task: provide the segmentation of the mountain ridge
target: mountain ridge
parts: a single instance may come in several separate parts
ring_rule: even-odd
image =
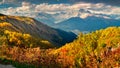
[[[61,22],[54,25],[55,28],[57,28],[69,31],[73,30],[77,30],[76,29],[82,32],[84,31],[88,31],[89,32],[101,29],[106,28],[110,26],[120,26],[120,22],[119,24],[120,20],[111,19],[107,19],[100,17],[90,16],[88,17],[84,19],[83,19],[79,17],[73,17],[64,21]]]
[[[19,16],[11,16],[0,14],[0,21],[1,23],[5,22],[9,23],[14,27],[11,27],[12,29],[7,28],[10,29],[8,30],[15,31],[23,33],[26,33],[31,35],[35,37],[38,37],[39,39],[39,37],[43,39],[47,40],[53,43],[54,44],[59,45],[59,46],[64,44],[68,42],[71,42],[74,38],[75,40],[76,35],[70,32],[66,32],[61,30],[65,35],[63,37],[60,33],[60,32],[57,31],[57,29],[52,28],[34,19],[29,17]],[[65,38],[65,36],[69,37],[69,39]]]

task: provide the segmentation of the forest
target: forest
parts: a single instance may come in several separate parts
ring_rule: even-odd
[[[18,32],[7,30],[5,29],[1,30],[0,31],[0,63],[3,64],[10,64],[17,68],[112,68],[119,67],[120,65],[120,27],[107,27],[109,28],[93,31],[95,32],[85,33],[87,34],[79,33],[78,38],[73,41],[74,42],[67,43],[61,47],[56,47],[46,40],[34,38],[30,34],[26,34]],[[6,28],[9,26],[11,26],[11,24],[6,23],[2,23],[1,25],[0,23],[0,28],[7,26]]]

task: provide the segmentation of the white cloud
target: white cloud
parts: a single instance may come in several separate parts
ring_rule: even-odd
[[[6,14],[19,15],[29,16],[32,17],[36,17],[37,14],[42,13],[50,14],[50,17],[51,15],[53,19],[54,17],[54,22],[58,23],[59,22],[67,19],[73,17],[80,17],[84,19],[85,18],[89,16],[94,16],[98,17],[109,18],[107,19],[112,18],[116,19],[120,18],[120,7],[113,6],[107,5],[100,3],[96,4],[88,3],[84,3],[82,2],[75,4],[70,5],[72,4],[49,4],[45,3],[37,5],[26,2],[23,2],[21,5],[21,7],[11,8],[13,7],[7,8],[0,10],[0,12],[2,12]]]
[[[58,15],[55,15],[55,17],[57,20],[60,19],[62,20],[67,19],[71,17],[75,17],[78,16],[82,18],[85,18],[92,15],[96,16],[101,15],[113,15],[117,14],[118,15],[119,14],[120,16],[120,8],[115,6],[106,5],[102,3],[95,4],[87,3],[79,3],[71,5],[67,4],[48,4],[44,3],[44,4],[37,5],[35,9],[37,12],[43,12],[51,14],[56,14]],[[110,17],[105,16],[101,16],[101,17],[108,18]],[[82,11],[79,10],[82,9]],[[65,14],[62,14],[63,13]]]
[[[65,4],[53,4],[51,5],[46,3],[42,3],[44,4],[36,5],[35,10],[38,11],[48,12],[52,12],[63,11],[68,9],[69,5]]]
[[[17,7],[16,10],[17,12],[21,11],[25,12],[24,11],[26,12],[27,11],[34,11],[34,9],[36,5],[32,4],[28,2],[22,2],[22,6],[21,7]]]
[[[86,18],[89,16],[92,16],[92,14],[91,14],[83,13],[85,14],[81,14],[80,17],[81,18],[85,19]]]

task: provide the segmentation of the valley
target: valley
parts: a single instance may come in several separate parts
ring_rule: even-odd
[[[93,68],[106,67],[104,66],[111,67],[117,67],[119,66],[119,62],[120,54],[119,56],[120,50],[120,27],[109,27],[107,28],[94,31],[85,34],[83,33],[79,33],[79,34],[76,38],[76,36],[74,33],[70,32],[66,32],[59,29],[55,29],[43,24],[42,23],[37,21],[34,19],[28,17],[14,16],[9,16],[1,14],[0,15],[0,63],[6,65],[12,65],[12,67],[19,68],[56,68],[54,67],[61,68],[84,68],[82,67],[89,68]]]
[[[0,68],[120,68],[120,0],[67,0],[0,0]]]

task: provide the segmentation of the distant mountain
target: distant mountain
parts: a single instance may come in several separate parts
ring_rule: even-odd
[[[74,17],[59,23],[55,24],[54,27],[56,28],[58,28],[69,31],[75,30],[78,30],[84,32],[84,31],[88,31],[88,32],[97,30],[105,28],[111,26],[120,26],[120,20],[110,19],[100,17],[90,16],[88,17],[84,19],[83,19],[79,17]]]
[[[70,32],[66,32],[61,30],[55,29],[48,26],[32,18],[19,16],[9,16],[1,14],[0,15],[0,23],[2,23],[6,22],[12,25],[12,26],[13,27],[9,26],[6,28],[4,28],[11,31],[15,31],[21,33],[26,33],[32,35],[33,37],[40,38],[47,40],[55,45],[60,45],[58,46],[65,44],[65,43],[73,41],[74,38],[75,40],[76,36],[76,35]]]

